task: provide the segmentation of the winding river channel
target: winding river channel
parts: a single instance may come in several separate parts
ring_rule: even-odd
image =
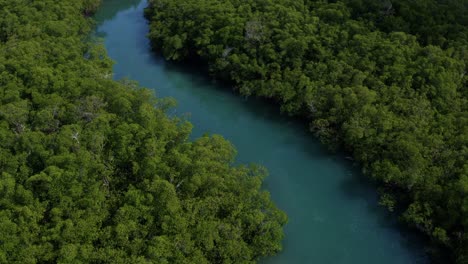
[[[174,97],[179,104],[172,112],[178,115],[188,115],[188,119],[194,124],[193,136],[197,137],[205,133],[221,134],[235,145],[238,151],[238,162],[260,164],[268,168],[270,174],[264,185],[278,206],[288,214],[289,222],[285,228],[284,250],[280,254],[260,261],[269,264],[283,263],[288,264],[316,263],[321,264],[357,263],[384,264],[427,263],[422,243],[397,226],[395,218],[378,205],[376,191],[351,163],[342,156],[328,152],[300,121],[280,115],[279,108],[258,100],[242,98],[226,88],[209,80],[202,71],[196,68],[181,68],[165,62],[163,58],[151,52],[147,38],[148,26],[143,14],[146,0],[105,0],[96,16],[98,36],[102,37],[110,57],[115,61],[114,78],[119,79],[126,77],[137,81],[143,86],[154,90],[158,97]]]

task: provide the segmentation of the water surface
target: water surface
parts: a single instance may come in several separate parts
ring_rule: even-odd
[[[151,52],[146,37],[148,26],[142,14],[147,2],[138,0],[106,0],[95,18],[99,21],[98,34],[102,36],[109,55],[116,62],[114,69],[116,79],[128,77],[153,90],[160,97],[171,96],[179,102],[175,112],[181,115],[189,113],[189,119],[194,125],[193,136],[197,137],[205,133],[221,134],[235,145],[238,151],[238,162],[255,162],[267,167],[270,173],[264,184],[277,205],[288,214],[289,222],[285,229],[284,250],[276,256],[262,260],[263,263],[272,264],[281,263],[292,264],[313,263],[324,264],[331,263],[382,264],[427,263],[422,250],[422,244],[397,228],[394,218],[378,205],[375,190],[350,163],[338,155],[329,153],[306,129],[304,125],[280,114],[276,107],[257,100],[243,98],[204,77],[203,71],[193,68],[186,70],[168,64],[159,56]]]

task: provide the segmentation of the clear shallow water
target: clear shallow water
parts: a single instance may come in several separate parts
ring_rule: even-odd
[[[159,56],[151,52],[146,35],[149,28],[142,12],[147,2],[139,0],[106,0],[96,16],[98,23],[98,34],[103,38],[110,57],[116,62],[114,69],[116,80],[125,77],[138,81],[141,85],[154,90],[159,97],[171,96],[178,101],[178,107],[172,111],[176,114],[187,114],[194,125],[193,136],[197,137],[205,133],[221,134],[238,148],[238,161],[246,163],[253,162],[266,166],[271,174],[265,181],[265,187],[271,194],[277,205],[288,214],[289,222],[285,228],[284,251],[277,255],[260,261],[267,264],[350,263],[362,264],[373,263],[427,263],[420,241],[397,228],[394,218],[378,205],[376,192],[366,179],[342,157],[329,153],[306,129],[301,123],[280,115],[277,107],[252,99],[247,100],[203,77],[204,73],[196,68],[184,69],[168,64]]]

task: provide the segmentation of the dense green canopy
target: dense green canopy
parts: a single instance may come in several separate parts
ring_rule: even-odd
[[[450,47],[459,47],[468,44],[468,0],[382,0],[378,1],[372,0],[343,0],[350,8],[353,18],[358,19],[362,19],[379,29],[386,32],[401,31],[415,35],[423,45],[437,45],[445,48]]]
[[[206,63],[214,76],[232,83],[241,94],[270,98],[279,103],[283,112],[308,117],[312,131],[330,146],[342,148],[352,153],[367,175],[379,182],[382,190],[382,204],[401,213],[401,219],[424,233],[432,241],[433,249],[443,249],[433,256],[441,256],[444,261],[468,263],[468,106],[467,69],[468,63],[467,0],[374,1],[370,0],[322,1],[306,0],[151,0],[146,14],[151,23],[149,36],[155,49],[160,50],[168,60],[198,60]]]
[[[205,136],[193,141],[187,140],[192,126],[187,121],[167,117],[165,110],[173,104],[170,100],[155,99],[150,91],[138,88],[136,84],[125,80],[118,82],[112,80],[111,63],[101,45],[88,41],[93,22],[86,18],[99,4],[93,0],[0,0],[0,263],[254,263],[259,257],[273,254],[281,249],[282,227],[286,221],[286,216],[273,205],[267,192],[260,189],[266,170],[255,166],[233,166],[235,151],[232,145],[219,136]]]

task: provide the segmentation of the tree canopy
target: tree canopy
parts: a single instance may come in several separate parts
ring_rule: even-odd
[[[231,144],[219,136],[204,136],[190,142],[191,124],[184,120],[166,116],[165,111],[174,104],[170,99],[156,99],[151,91],[139,88],[137,84],[128,80],[112,81],[112,64],[102,45],[89,38],[94,23],[87,17],[98,7],[98,0],[44,0],[38,1],[12,0],[0,0],[0,263],[254,263],[260,257],[273,254],[281,249],[282,227],[286,221],[285,213],[277,209],[261,186],[266,170],[254,165],[233,165],[236,151]]]
[[[427,236],[432,243],[433,255],[445,261],[464,263],[468,261],[468,138],[468,93],[467,84],[468,46],[467,1],[444,1],[440,0],[420,1],[394,0],[388,1],[347,0],[343,1],[295,0],[150,0],[145,14],[150,21],[149,37],[155,50],[161,51],[167,59],[179,61],[196,59],[207,65],[213,76],[231,83],[241,94],[270,98],[279,104],[284,113],[306,117],[310,122],[310,130],[333,148],[341,148],[351,153],[367,175],[378,182],[382,193],[381,203],[400,213],[401,219]]]

